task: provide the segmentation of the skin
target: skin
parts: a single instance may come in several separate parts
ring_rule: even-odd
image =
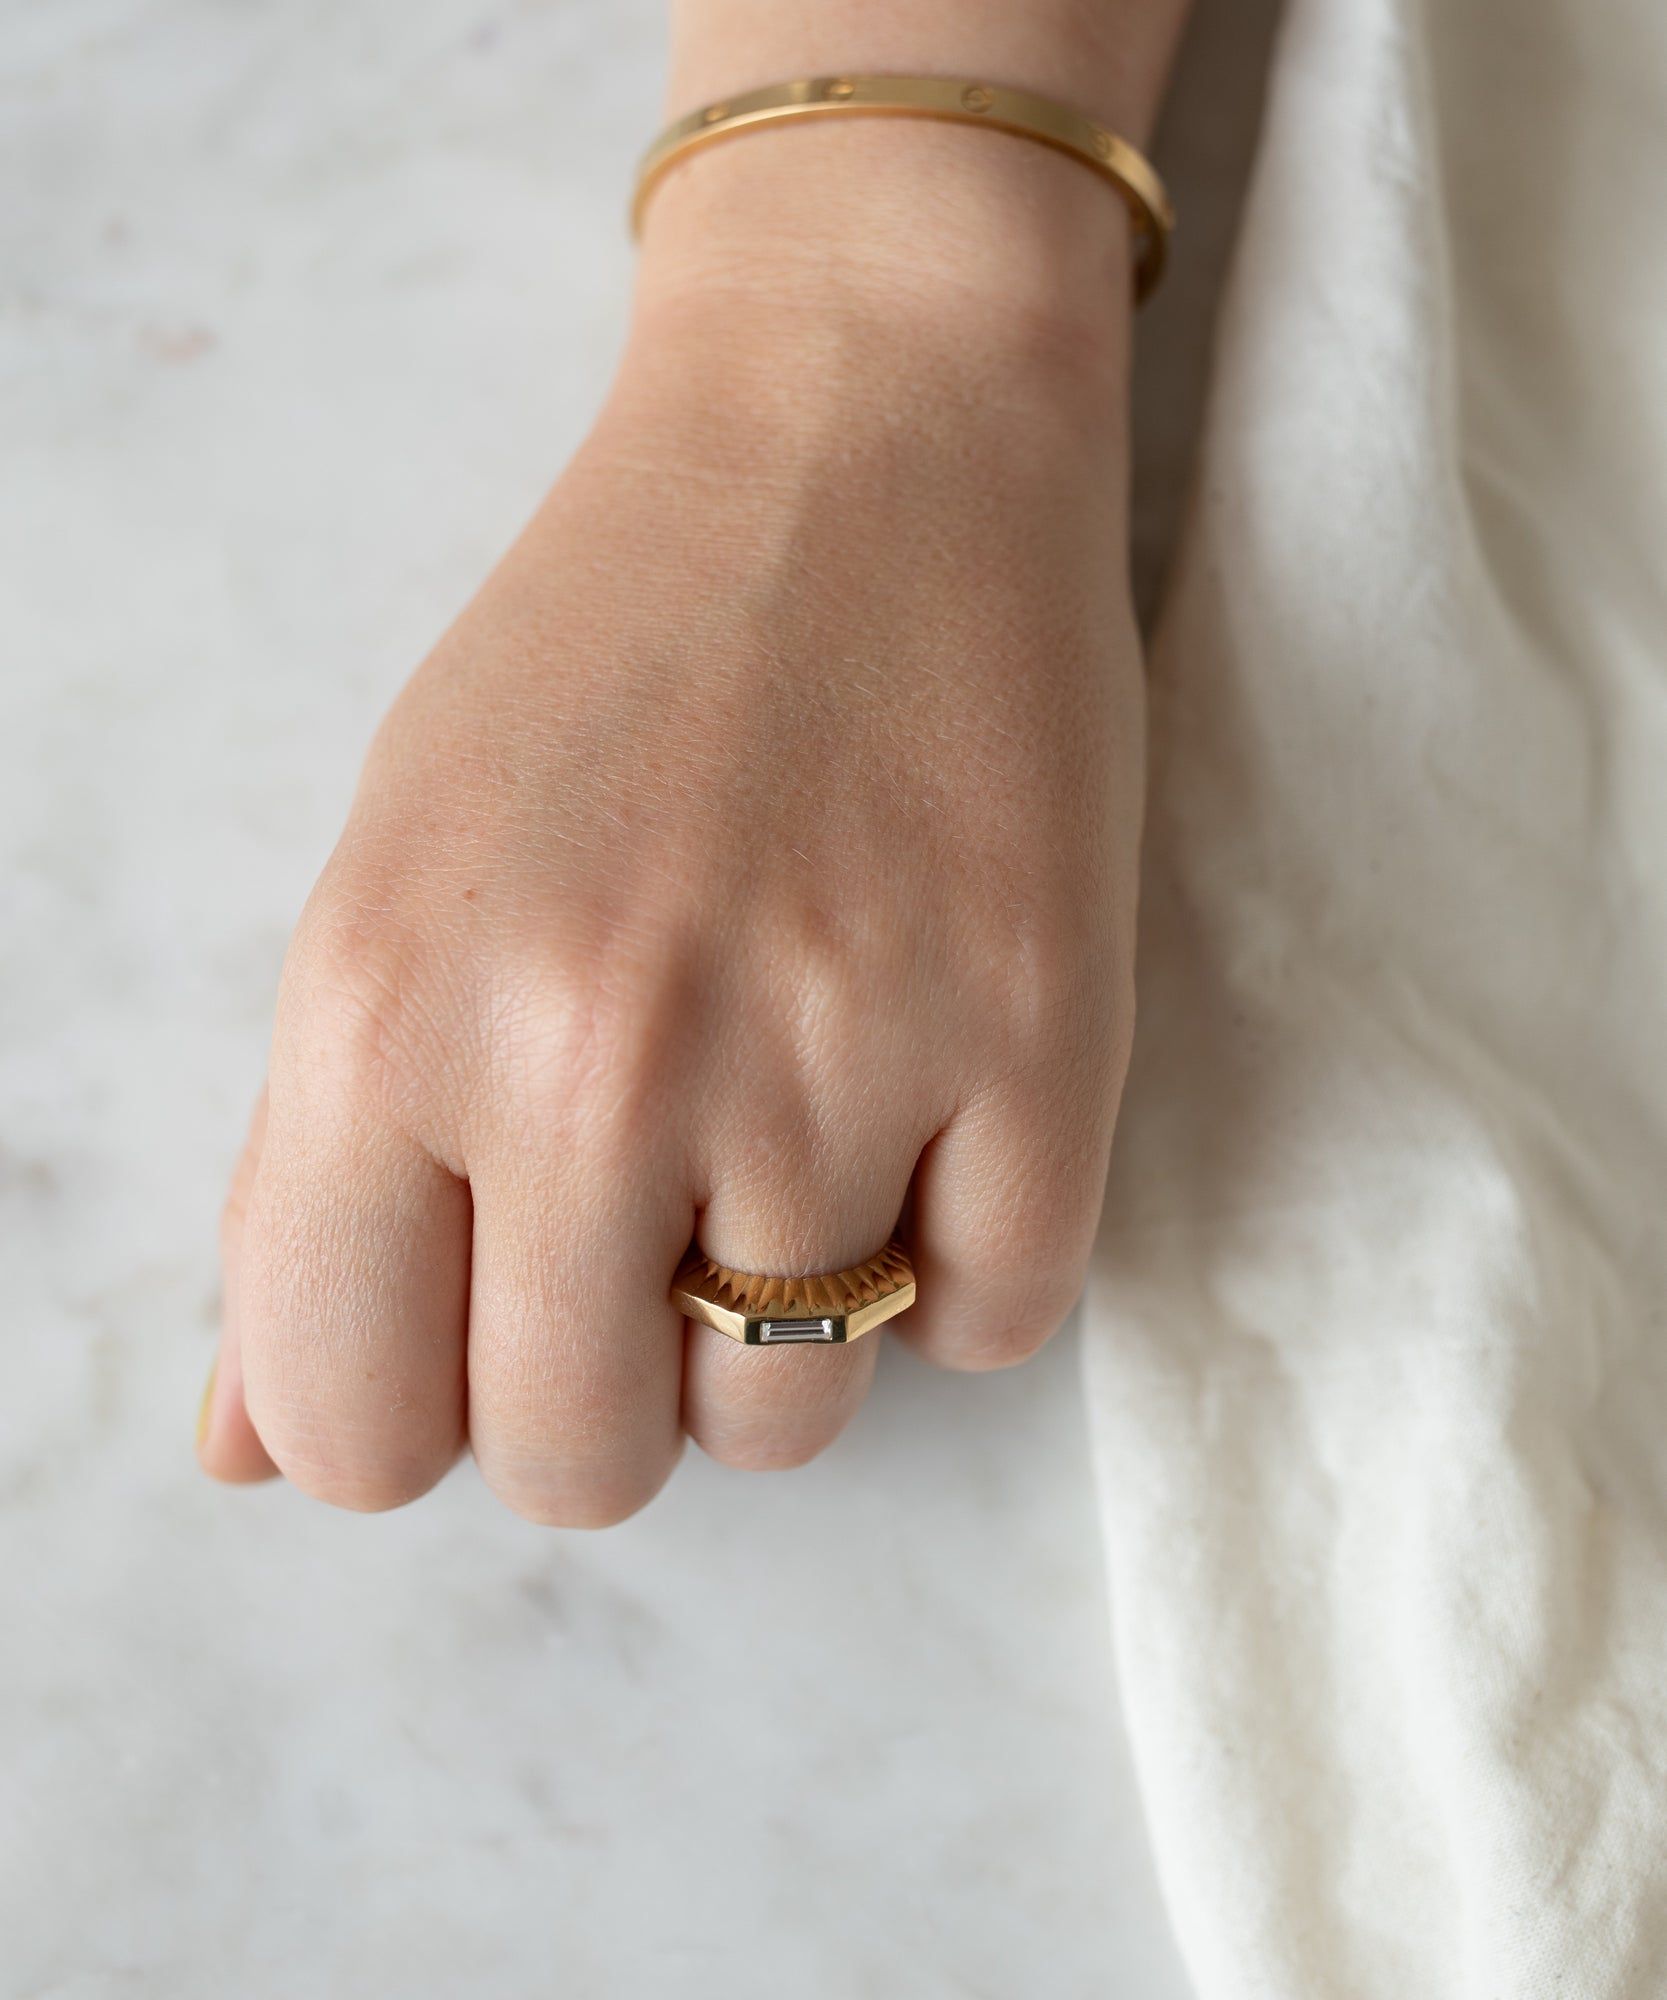
[[[269,1074],[225,1214],[226,1322],[198,1453],[218,1479],[285,1478],[335,1505],[385,1509],[426,1492],[467,1447],[504,1502],[535,1521],[593,1527],[625,1518],[664,1484],[687,1436],[727,1464],[764,1469],[797,1465],[831,1443],[868,1389],[881,1336],[963,1369],[1021,1361],[1051,1335],[1077,1296],[1097,1219],[1133,1020],[1132,962],[1143,763],[1141,665],[1124,566],[1129,227],[1113,191],[1044,148],[942,125],[868,120],[739,138],[679,167],[652,203],[628,350],[596,428],[508,557],[402,693],[375,741],[342,838],[300,921],[283,973]],[[678,13],[672,110],[756,80],[834,66],[987,74],[1088,102],[1143,138],[1179,18],[1176,7],[786,6],[695,0]],[[871,1255],[904,1217],[921,1300],[888,1334],[829,1349],[752,1350],[680,1320],[666,1287],[689,1240],[747,1271],[830,1271]]]

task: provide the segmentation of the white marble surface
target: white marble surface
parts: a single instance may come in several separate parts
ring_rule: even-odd
[[[262,1060],[270,996],[286,929],[335,831],[372,721],[576,442],[608,374],[629,272],[619,193],[656,103],[660,8],[646,0],[231,5],[229,0],[5,0],[0,6],[0,858],[0,1993],[8,2000],[309,2000],[309,1996],[991,1996],[1179,1995],[1117,1723],[1093,1497],[1070,1343],[1004,1379],[942,1378],[892,1354],[868,1409],[836,1452],[804,1473],[759,1480],[691,1457],[649,1513],[600,1537],[540,1532],[496,1507],[467,1468],[413,1510],[371,1519],[329,1513],[280,1487],[226,1494],[198,1479],[188,1446],[215,1315],[214,1222],[222,1181]]]

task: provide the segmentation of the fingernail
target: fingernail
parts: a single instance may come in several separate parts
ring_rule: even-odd
[[[196,1441],[199,1448],[207,1436],[212,1411],[218,1364],[216,1359],[210,1370],[198,1413],[196,1429]]]

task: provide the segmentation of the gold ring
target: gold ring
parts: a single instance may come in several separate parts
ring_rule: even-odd
[[[673,1280],[670,1299],[684,1315],[746,1344],[849,1343],[913,1304],[917,1295],[912,1262],[895,1237],[880,1253],[861,1264],[833,1274],[787,1277],[737,1273],[692,1248]]]

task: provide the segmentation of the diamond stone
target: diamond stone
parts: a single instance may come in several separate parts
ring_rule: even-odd
[[[833,1342],[840,1339],[842,1323],[831,1318],[809,1319],[756,1320],[748,1323],[748,1335],[759,1344],[768,1344],[788,1342]]]

